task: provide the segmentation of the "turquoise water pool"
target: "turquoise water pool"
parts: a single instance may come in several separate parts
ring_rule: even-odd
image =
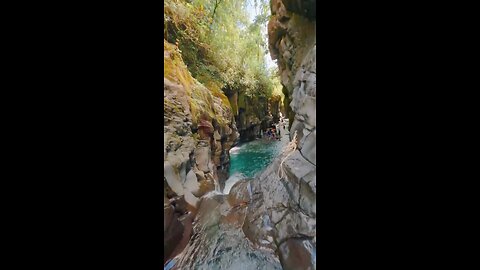
[[[229,177],[226,181],[223,191],[227,195],[231,187],[240,180],[246,178],[252,178],[257,174],[264,170],[281,152],[289,142],[288,129],[280,129],[281,139],[282,140],[259,139],[253,141],[242,143],[234,147],[230,151],[230,162]]]
[[[240,173],[247,177],[252,177],[271,163],[273,159],[277,156],[281,148],[280,145],[282,141],[275,141],[260,139],[250,142],[244,143],[233,148],[230,152],[230,175],[238,174]]]

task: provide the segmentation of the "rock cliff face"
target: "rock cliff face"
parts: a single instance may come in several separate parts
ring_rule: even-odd
[[[315,76],[315,62],[310,64],[302,62],[311,59],[315,59],[316,45],[316,27],[315,14],[316,1],[284,0],[271,0],[272,17],[268,24],[269,44],[269,48],[272,58],[277,60],[280,72],[282,85],[284,86],[283,91],[285,96],[284,103],[290,123],[292,126],[295,114],[305,114],[293,111],[290,105],[294,98],[293,96],[295,87],[301,87],[302,81],[305,84],[307,79]],[[311,68],[305,69],[306,65]],[[303,91],[297,91],[298,94]],[[315,81],[309,83],[315,83]]]
[[[251,181],[252,198],[248,208],[243,229],[248,238],[259,247],[270,248],[276,250],[284,269],[314,269],[316,258],[316,117],[316,70],[315,1],[291,1],[271,0],[271,6],[273,15],[268,25],[269,43],[272,56],[278,63],[281,75],[281,79],[291,125],[290,134],[292,141],[289,148],[284,152],[257,178]]]
[[[239,136],[228,99],[224,94],[214,89],[208,89],[193,78],[187,69],[176,46],[164,41],[164,179],[165,183],[164,198],[164,210],[165,258],[169,256],[180,241],[184,242],[190,237],[191,229],[191,221],[197,210],[200,198],[207,192],[221,188],[223,181],[227,178],[229,162],[229,151]]]
[[[278,123],[280,119],[280,115],[279,114],[281,111],[281,96],[272,96],[269,101],[269,110],[272,116],[273,123]]]
[[[247,96],[244,92],[238,91],[233,91],[226,89],[224,89],[232,106],[233,112],[235,116],[236,124],[241,140],[248,141],[255,139],[260,134],[260,130],[263,130],[272,125],[273,123],[278,121],[278,113],[279,109],[278,105],[278,101],[274,99],[268,100],[265,98],[255,96],[251,97]]]

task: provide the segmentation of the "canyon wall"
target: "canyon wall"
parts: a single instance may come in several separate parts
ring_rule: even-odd
[[[269,100],[261,96],[247,96],[243,91],[233,91],[228,89],[224,89],[232,107],[233,112],[235,116],[236,123],[241,141],[250,141],[256,139],[260,133],[260,130],[264,130],[279,120],[278,114],[279,112],[279,104],[278,106],[280,96],[272,96]]]
[[[209,191],[221,189],[228,175],[229,159],[229,150],[239,137],[234,118],[228,99],[222,92],[213,87],[209,89],[193,78],[184,63],[178,48],[164,40],[164,184],[164,223],[165,247],[164,260],[173,253],[175,248],[181,250],[177,243],[188,241],[191,231],[191,222],[199,205],[200,198]]]
[[[272,16],[268,25],[269,45],[272,56],[278,62],[285,99],[285,108],[290,119],[290,136],[292,141],[289,147],[258,177],[251,181],[251,190],[253,195],[247,211],[246,218],[243,228],[245,234],[256,246],[274,249],[279,256],[283,269],[315,269],[316,255],[316,116],[316,39],[315,1],[305,1],[271,0]],[[247,192],[236,187],[237,192]]]

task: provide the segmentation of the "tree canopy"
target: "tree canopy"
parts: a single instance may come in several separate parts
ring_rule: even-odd
[[[187,66],[193,77],[210,88],[216,88],[223,91],[227,94],[234,91],[244,92],[246,96],[258,96],[269,98],[279,86],[279,81],[274,79],[276,71],[268,70],[265,59],[268,49],[264,26],[269,18],[269,2],[265,0],[216,0],[165,0],[164,5],[164,34],[167,41],[178,45]],[[251,23],[248,12],[248,5],[255,6],[259,13]]]

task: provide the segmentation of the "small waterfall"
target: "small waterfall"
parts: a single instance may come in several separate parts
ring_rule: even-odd
[[[247,177],[244,174],[240,173],[237,172],[232,175],[226,180],[225,185],[223,192],[225,194],[229,194],[230,190],[233,186],[234,184],[243,179]]]
[[[219,182],[220,181],[216,178],[214,178],[215,190],[217,192],[222,193]]]
[[[250,201],[253,200],[253,195],[252,191],[251,182],[248,182],[247,189],[249,193]]]

